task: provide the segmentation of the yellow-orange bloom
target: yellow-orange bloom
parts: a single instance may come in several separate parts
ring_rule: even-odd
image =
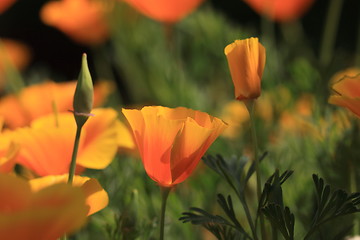
[[[31,127],[20,128],[12,132],[7,133],[15,143],[18,143],[21,147],[16,159],[18,163],[32,170],[39,176],[58,175],[68,173],[73,147],[76,129],[76,125],[72,113],[62,113],[57,116],[51,115],[34,120]],[[115,110],[111,109],[93,109],[95,116],[90,118],[82,129],[77,160],[77,164],[82,167],[96,169],[102,169],[108,166],[112,161],[118,149],[118,131],[117,114]]]
[[[144,167],[148,175],[161,186],[170,187],[175,185],[185,180],[194,170],[203,155],[210,146],[226,127],[226,124],[221,120],[202,112],[180,107],[172,109],[159,106],[144,107],[140,110],[130,109],[123,109],[122,111],[131,126],[137,146],[141,156]]]
[[[0,116],[4,117],[5,124],[7,127],[12,129],[29,125],[31,121],[39,117],[53,113],[54,111],[63,112],[67,112],[73,108],[72,104],[76,85],[76,81],[61,83],[57,83],[49,81],[42,83],[29,86],[25,88],[16,95],[10,94],[0,99]],[[104,86],[102,83],[98,85],[95,85],[94,92],[94,107],[99,106],[105,99],[104,95],[108,94],[110,92],[104,90]],[[54,108],[55,105],[56,111]]]
[[[97,179],[79,176],[74,176],[72,186],[80,187],[85,195],[86,199],[86,205],[89,207],[87,215],[90,215],[101,210],[107,206],[109,201],[108,196],[105,190],[101,186]],[[33,179],[29,181],[32,191],[36,192],[48,187],[60,183],[67,183],[68,179],[68,174],[64,174],[66,175],[49,176]]]
[[[332,87],[334,94],[330,96],[329,101],[329,103],[347,108],[348,109],[359,117],[360,117],[360,75],[357,75],[352,77],[346,76],[339,81],[332,85]]]
[[[52,1],[45,4],[40,12],[41,18],[44,23],[57,28],[62,31],[76,41],[83,44],[94,45],[104,42],[108,38],[109,31],[105,16],[107,11],[105,4],[101,1],[97,0],[62,0],[60,1]]]
[[[141,0],[123,0],[140,12],[148,17],[156,20],[162,22],[170,23],[174,23],[179,21],[196,8],[205,0],[145,0],[147,1]]]
[[[306,12],[309,7],[313,4],[314,0],[245,0],[258,14],[267,16],[270,19],[281,22],[288,22],[294,20],[298,18]]]
[[[261,90],[261,82],[263,71],[265,66],[266,54],[265,49],[261,43],[259,43],[258,38],[250,38],[243,40],[236,40],[234,43],[227,45],[224,51],[227,58],[232,80],[234,84],[235,88],[235,97],[239,100],[254,99],[260,96]]]
[[[85,197],[83,192],[80,188],[71,186],[65,183],[53,185],[36,192],[32,191],[29,182],[15,176],[0,174],[0,235],[2,239],[13,240],[55,240],[67,233],[73,232],[85,224],[88,208],[85,203]]]

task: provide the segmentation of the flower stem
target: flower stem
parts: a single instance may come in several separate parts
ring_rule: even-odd
[[[74,175],[75,175],[76,163],[77,154],[80,140],[81,131],[82,127],[77,127],[73,150],[72,157],[70,165],[68,180],[68,184],[72,184]]]
[[[320,63],[323,67],[327,67],[327,66],[331,60],[333,54],[333,50],[337,31],[343,4],[344,0],[331,0],[329,5],[327,14],[326,19],[326,23],[322,38],[322,41],[320,53]]]
[[[162,202],[161,207],[160,224],[160,240],[163,240],[164,238],[164,227],[165,217],[166,205],[167,199],[171,189],[171,187],[159,187],[161,188],[161,192]]]
[[[250,117],[251,130],[252,140],[252,145],[254,154],[255,168],[256,182],[257,190],[258,206],[260,203],[262,189],[261,191],[261,186],[260,165],[258,151],[258,146],[256,132],[254,116],[255,100],[249,100],[244,102],[248,110]],[[260,211],[258,211],[260,222],[261,233],[262,239],[266,239],[266,234],[264,220],[263,216]]]

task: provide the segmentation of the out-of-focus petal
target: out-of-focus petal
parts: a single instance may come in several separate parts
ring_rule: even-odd
[[[84,194],[79,188],[71,186],[67,184],[59,184],[48,187],[36,193],[32,192],[28,182],[12,175],[0,175],[0,193],[1,197],[0,212],[0,235],[3,239],[20,240],[55,240],[65,234],[70,233],[80,228],[86,222],[86,215],[88,208],[85,204],[85,199]]]
[[[86,203],[89,207],[87,215],[92,215],[92,214],[101,210],[107,206],[109,201],[108,196],[105,190],[101,186],[97,180],[93,178],[84,177],[75,175],[72,184],[74,186],[80,187],[84,193],[86,198]],[[48,176],[40,178],[33,179],[29,181],[31,187],[33,191],[38,191],[49,186],[59,183],[66,183],[68,179],[68,175],[67,174],[63,175],[53,176]]]
[[[149,0],[145,1],[141,0],[124,0],[129,4],[137,10],[143,14],[151,18],[161,22],[174,23],[180,20],[192,11],[201,4],[205,0],[170,0],[172,1],[166,0]]]
[[[101,1],[81,0],[62,0],[60,1],[50,1],[44,5],[40,12],[41,19],[46,24],[57,28],[79,43],[90,45],[96,45],[103,42],[107,39],[109,31],[105,16],[106,12],[107,12],[105,4]]]

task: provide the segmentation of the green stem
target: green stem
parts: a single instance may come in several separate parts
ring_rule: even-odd
[[[61,237],[60,240],[67,240],[67,236],[65,235]]]
[[[160,240],[163,240],[164,238],[164,227],[165,217],[166,205],[167,199],[171,189],[171,187],[162,187],[161,185],[161,192],[162,202],[161,207],[160,224]]]
[[[75,175],[76,163],[77,154],[80,140],[81,131],[82,127],[77,127],[73,150],[72,157],[70,165],[68,180],[68,184],[72,184],[74,175]]]
[[[258,151],[258,146],[256,132],[254,116],[255,100],[248,100],[250,101],[245,101],[245,104],[248,110],[250,116],[251,132],[253,144],[252,145],[254,154],[255,168],[256,181],[257,191],[258,205],[260,205],[261,195],[262,190],[261,189],[260,165]],[[262,239],[266,239],[266,233],[265,229],[264,218],[261,212],[259,211],[258,211],[260,222],[261,233]]]
[[[255,226],[254,225],[250,211],[246,202],[245,196],[241,197],[238,193],[239,192],[236,192],[239,198],[242,203],[243,208],[245,212],[248,222],[252,232],[253,238],[254,240],[258,240],[258,239]]]
[[[360,13],[358,16],[358,20],[357,37],[356,50],[355,65],[356,67],[360,67]]]
[[[53,99],[52,104],[52,109],[54,114],[55,120],[55,125],[58,129],[59,125],[59,114],[57,106],[55,101]]]
[[[356,169],[354,166],[352,159],[351,158],[348,160],[349,174],[349,179],[350,189],[350,193],[354,193],[357,192],[356,175]],[[357,217],[357,215],[354,215],[354,220],[353,225],[354,223],[353,232],[354,236],[358,235],[359,233],[359,220]]]
[[[342,9],[343,4],[344,0],[331,0],[330,3],[327,14],[326,19],[326,23],[322,38],[322,41],[320,53],[320,63],[322,67],[327,67],[331,59],[333,54],[333,50],[337,32],[338,28],[339,21]]]

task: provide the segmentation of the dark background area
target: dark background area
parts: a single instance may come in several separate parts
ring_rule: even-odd
[[[20,40],[28,45],[33,51],[31,67],[43,66],[50,71],[50,76],[55,75],[59,75],[66,79],[73,79],[77,76],[80,63],[79,59],[82,53],[88,50],[86,46],[80,45],[74,42],[57,29],[44,25],[39,17],[39,9],[47,0],[19,0],[13,5],[7,11],[0,15],[0,37],[12,38]],[[336,41],[336,48],[346,52],[353,52],[355,48],[359,29],[360,11],[360,0],[344,0],[339,30]],[[245,25],[250,25],[260,30],[260,17],[246,4],[240,0],[208,0],[213,8],[227,16],[230,21]],[[300,19],[303,24],[304,30],[315,53],[319,52],[318,51],[324,23],[326,16],[329,0],[315,0],[315,2],[308,12]]]

